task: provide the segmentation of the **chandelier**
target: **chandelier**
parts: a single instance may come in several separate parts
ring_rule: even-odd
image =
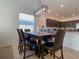
[[[37,16],[43,15],[44,14],[45,15],[49,12],[48,7],[48,6],[42,3],[42,0],[38,0],[38,9],[34,11],[34,15]],[[41,3],[40,4],[40,2],[41,2]]]

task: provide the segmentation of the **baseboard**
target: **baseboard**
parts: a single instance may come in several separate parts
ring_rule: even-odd
[[[10,46],[18,44],[16,43],[18,42],[14,42],[10,43],[0,44],[0,47]]]
[[[64,44],[63,46],[70,49],[77,51],[79,51],[79,47],[75,47],[68,45]]]
[[[14,44],[9,44],[11,43],[7,44],[1,44],[0,47],[10,46]]]
[[[71,51],[79,53],[79,50],[74,49],[66,47],[63,47]]]

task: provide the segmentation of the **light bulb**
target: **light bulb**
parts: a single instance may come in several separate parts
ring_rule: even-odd
[[[42,12],[43,10],[44,9],[39,10]]]
[[[63,3],[62,5],[61,3],[60,7],[64,7]]]
[[[43,12],[45,9],[46,8],[43,8]]]

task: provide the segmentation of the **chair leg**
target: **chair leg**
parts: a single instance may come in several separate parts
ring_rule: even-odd
[[[44,59],[44,56],[42,56],[42,59]]]
[[[25,59],[26,55],[26,45],[24,45],[23,57],[23,59]]]
[[[19,54],[22,55],[22,48],[20,44],[19,49]]]
[[[53,51],[53,59],[55,59],[55,51]]]
[[[63,48],[61,48],[61,55],[62,59],[64,59],[63,52]]]
[[[24,51],[23,59],[25,59],[25,53]]]
[[[52,56],[52,49],[50,52],[50,56]]]
[[[23,49],[23,47],[20,43],[19,50],[19,54],[22,55]]]
[[[38,50],[35,51],[36,54],[34,55],[38,56]]]
[[[42,59],[44,59],[44,54],[43,56],[44,50],[43,46],[42,48],[41,46],[41,55]]]

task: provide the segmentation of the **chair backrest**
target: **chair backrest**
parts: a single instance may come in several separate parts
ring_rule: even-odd
[[[30,32],[30,29],[24,29],[25,32]]]
[[[18,34],[19,36],[19,40],[22,40],[20,29],[17,29]]]
[[[23,41],[25,38],[25,37],[24,33],[22,29],[20,29],[20,31]]]
[[[25,37],[24,33],[22,29],[17,29],[19,36],[20,41],[22,41],[26,38]]]
[[[23,40],[32,41],[33,40],[33,36],[29,34],[24,34],[24,33],[22,29],[20,29],[21,37]]]
[[[27,34],[24,35],[24,33],[22,29],[20,29],[21,35],[23,40],[32,41],[33,41],[34,36],[33,35]],[[26,36],[27,36],[27,37],[26,38]]]
[[[62,47],[65,34],[65,30],[63,30],[59,29],[56,34],[55,36],[54,45],[55,46],[60,47],[61,46]]]

